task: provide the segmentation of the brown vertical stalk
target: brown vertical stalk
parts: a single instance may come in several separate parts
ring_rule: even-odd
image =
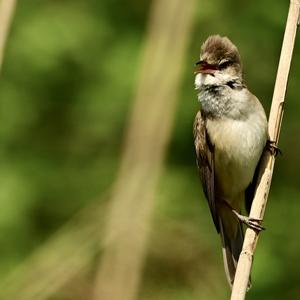
[[[190,37],[195,0],[154,0],[150,16],[148,32],[145,45],[142,67],[135,100],[127,134],[119,173],[111,203],[106,230],[105,247],[95,285],[94,300],[130,300],[135,298],[137,294],[151,221],[154,203],[156,187],[161,170],[167,143],[169,139],[175,111],[175,107],[185,51]]]
[[[274,146],[278,144],[279,137],[283,113],[283,109],[290,67],[293,51],[299,17],[300,5],[300,0],[291,0],[282,47],[273,96],[269,119],[269,133],[270,141],[274,142]],[[253,261],[253,257],[258,239],[258,233],[249,228],[246,231],[243,247],[239,260],[231,296],[231,300],[241,300],[245,299],[248,281],[250,274]],[[275,155],[272,155],[269,151],[265,151],[262,165],[260,171],[260,179],[256,191],[250,214],[250,218],[263,219],[265,209],[272,178],[275,160]]]
[[[3,62],[3,58],[5,49],[6,42],[10,26],[12,20],[16,5],[16,0],[0,0],[0,70],[1,70]]]

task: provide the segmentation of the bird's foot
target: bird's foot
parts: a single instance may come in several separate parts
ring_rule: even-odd
[[[263,230],[265,230],[265,228],[261,225],[262,219],[255,218],[251,218],[243,215],[237,212],[228,202],[224,200],[224,203],[240,221],[248,227],[254,230],[259,232]]]
[[[267,150],[271,152],[270,153],[276,157],[278,154],[282,155],[282,152],[278,146],[277,146],[275,141],[268,140],[266,146]]]
[[[233,209],[232,211],[240,221],[246,225],[248,227],[254,230],[259,232],[260,231],[264,230],[266,229],[262,226],[261,225],[262,219],[251,218],[246,216],[244,216],[240,214],[236,211]]]

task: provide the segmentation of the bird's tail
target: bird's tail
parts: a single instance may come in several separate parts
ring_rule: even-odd
[[[224,264],[226,276],[230,286],[232,288],[236,271],[238,261],[242,248],[244,239],[244,235],[242,225],[242,224],[231,212],[231,215],[227,215],[226,222],[222,221],[225,219],[221,218],[219,219],[221,240],[222,244],[222,248]],[[248,289],[251,287],[251,280],[249,280]]]

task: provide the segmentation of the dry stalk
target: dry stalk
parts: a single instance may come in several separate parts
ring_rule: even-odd
[[[149,30],[146,36],[145,53],[136,96],[125,142],[125,147],[121,160],[121,167],[116,182],[115,187],[107,217],[108,221],[106,226],[102,225],[106,211],[101,205],[90,207],[76,218],[40,248],[5,279],[0,285],[0,299],[42,300],[53,296],[76,274],[89,267],[96,252],[103,250],[98,273],[95,280],[94,299],[108,300],[121,299],[133,299],[137,294],[142,271],[143,260],[145,256],[148,234],[151,224],[151,217],[155,201],[155,189],[163,164],[164,154],[170,137],[182,71],[184,57],[191,35],[195,0],[188,0],[184,2],[177,0],[154,0],[149,25]],[[2,0],[1,5],[5,2],[14,2],[11,0]],[[0,27],[0,34],[7,31]],[[101,229],[106,229],[105,235]]]
[[[282,47],[275,85],[269,119],[269,137],[276,147],[278,144],[280,130],[282,121],[284,104],[290,67],[296,35],[297,27],[299,20],[300,0],[291,0]],[[249,228],[246,231],[243,247],[239,260],[231,296],[231,300],[241,300],[245,299],[247,288],[249,278],[253,261],[253,257],[258,239],[258,232],[257,232]],[[265,151],[260,170],[260,179],[256,191],[250,213],[250,218],[263,219],[272,178],[275,160],[275,155],[269,151]]]
[[[5,48],[7,38],[11,23],[15,9],[16,5],[16,0],[0,0],[0,70],[1,70]]]
[[[111,203],[106,230],[105,239],[106,248],[101,258],[101,262],[95,285],[94,300],[131,300],[136,298],[142,273],[143,260],[146,254],[146,247],[155,200],[156,186],[162,169],[165,150],[170,136],[172,127],[184,57],[191,33],[195,0],[184,1],[178,0],[154,0],[152,6],[147,37],[145,44],[143,62],[132,113],[129,125],[119,173],[117,178]],[[173,41],[176,35],[176,42]]]

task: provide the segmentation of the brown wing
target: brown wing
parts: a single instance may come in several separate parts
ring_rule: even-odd
[[[195,117],[194,126],[194,141],[196,152],[196,160],[199,171],[203,189],[205,195],[208,201],[209,206],[215,226],[218,232],[220,231],[218,217],[216,209],[215,193],[214,178],[214,150],[209,140],[206,129],[206,125],[205,118],[202,116],[200,110]]]

